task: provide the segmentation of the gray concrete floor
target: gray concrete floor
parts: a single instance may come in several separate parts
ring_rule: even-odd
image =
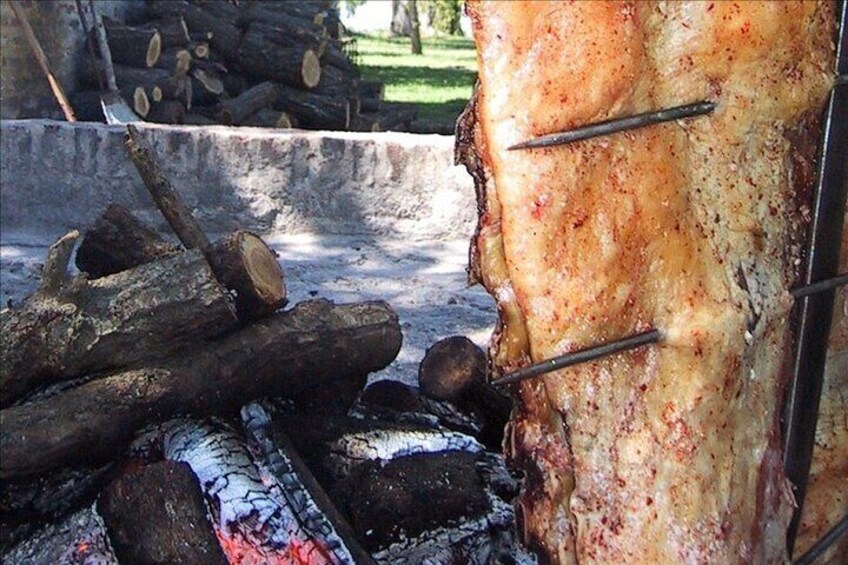
[[[496,316],[494,301],[479,287],[467,287],[465,270],[468,244],[466,239],[408,241],[388,236],[336,236],[310,235],[264,236],[277,253],[285,274],[290,304],[315,297],[344,302],[381,299],[389,302],[399,315],[404,335],[403,347],[396,361],[371,379],[395,378],[413,385],[416,381],[418,364],[426,349],[439,339],[453,335],[465,335],[484,348],[492,331]],[[0,295],[4,307],[10,299],[16,303],[35,290],[48,243],[39,237],[5,233],[0,248]]]

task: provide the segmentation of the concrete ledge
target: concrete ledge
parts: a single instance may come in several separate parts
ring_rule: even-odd
[[[388,235],[414,239],[466,238],[472,233],[476,214],[473,183],[462,167],[453,166],[453,137],[397,133],[283,132],[254,128],[139,125],[162,158],[164,169],[208,233],[220,233],[241,227],[267,234],[317,233],[347,235]],[[90,123],[76,124],[45,120],[12,120],[0,122],[0,228],[3,234],[32,233],[51,239],[68,230],[88,227],[111,201],[121,203],[152,224],[164,230],[164,221],[155,209],[123,147],[123,128]]]

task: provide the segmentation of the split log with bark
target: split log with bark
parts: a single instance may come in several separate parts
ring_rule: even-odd
[[[271,316],[191,351],[138,369],[118,372],[92,380],[47,398],[0,410],[0,480],[48,471],[74,461],[105,461],[128,444],[136,430],[148,424],[182,413],[201,415],[225,414],[258,397],[293,395],[338,379],[363,378],[366,374],[383,368],[397,356],[402,338],[397,316],[384,302],[373,302],[350,305],[337,305],[321,300],[300,303],[294,309]]]
[[[18,308],[3,310],[0,314],[0,357],[2,364],[0,379],[0,405],[4,407],[46,384],[113,368],[138,366],[160,356],[166,356],[236,326],[236,318],[230,296],[218,282],[201,252],[184,253],[164,258],[118,274],[92,281],[82,277],[69,277],[66,268],[79,233],[71,232],[51,247],[45,265],[40,289]]]

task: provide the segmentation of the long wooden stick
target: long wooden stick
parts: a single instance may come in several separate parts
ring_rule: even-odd
[[[19,4],[17,0],[10,0],[9,3],[20,23],[24,36],[27,41],[32,52],[39,64],[47,79],[53,93],[68,122],[77,122],[71,105],[50,66],[46,56],[22,8]]]
[[[136,127],[132,125],[127,125],[126,147],[134,164],[139,172],[145,185],[159,209],[185,247],[189,249],[199,249],[205,252],[211,247],[209,240],[188,208],[174,189],[157,164],[150,146],[142,137]]]

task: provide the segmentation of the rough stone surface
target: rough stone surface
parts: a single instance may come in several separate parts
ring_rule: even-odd
[[[140,125],[162,161],[163,168],[207,232],[225,233],[240,227],[264,233],[382,234],[412,239],[469,237],[473,230],[475,207],[471,180],[462,168],[453,165],[453,137],[396,133],[295,132],[283,133],[257,128],[246,128]],[[79,124],[39,120],[0,123],[0,233],[26,232],[57,236],[70,229],[91,225],[110,202],[118,202],[164,232],[165,222],[154,207],[123,147],[124,128],[91,123]]]
[[[302,132],[283,134],[257,129],[170,127],[143,127],[157,151],[169,158],[162,163],[212,239],[239,226],[258,231],[279,254],[291,304],[317,296],[343,302],[385,298],[398,312],[405,340],[397,361],[374,378],[398,378],[411,385],[416,383],[417,367],[426,350],[439,339],[462,334],[484,347],[496,317],[492,299],[479,288],[466,287],[467,244],[474,227],[475,209],[472,182],[463,169],[453,166],[452,137],[403,134],[370,134]],[[45,121],[9,121],[0,123],[0,296],[4,307],[9,299],[18,301],[35,289],[47,246],[69,229],[89,227],[110,202],[121,203],[166,234],[170,234],[122,148],[122,129],[93,124],[75,125]]]

